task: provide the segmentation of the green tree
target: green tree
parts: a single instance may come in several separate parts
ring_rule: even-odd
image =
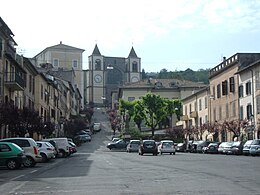
[[[152,129],[152,136],[154,136],[154,133],[155,129],[160,122],[164,119],[167,114],[167,113],[165,110],[166,104],[164,100],[158,95],[150,93],[147,93],[146,96],[142,97],[143,102],[144,114],[145,112],[144,116],[145,124]]]
[[[134,108],[134,112],[133,119],[137,126],[140,131],[141,131],[141,124],[145,116],[143,115],[145,115],[143,111],[144,110],[142,100],[139,100],[135,102]]]

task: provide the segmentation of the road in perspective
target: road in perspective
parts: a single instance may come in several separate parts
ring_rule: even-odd
[[[101,109],[95,111],[94,118],[94,122],[101,122],[102,126],[102,130],[93,136],[92,141],[84,144],[78,148],[78,152],[67,158],[60,158],[48,163],[39,163],[33,168],[23,168],[19,170],[13,171],[5,169],[0,169],[0,195],[14,195],[37,194],[43,195],[48,194],[68,195],[70,194],[81,195],[124,194],[175,194],[183,195],[190,194],[194,195],[198,194],[213,195],[260,195],[260,158],[256,157],[229,155],[194,154],[190,153],[176,153],[176,155],[169,155],[167,154],[155,156],[149,154],[141,156],[136,153],[128,153],[124,151],[109,150],[106,147],[112,136],[107,117]]]

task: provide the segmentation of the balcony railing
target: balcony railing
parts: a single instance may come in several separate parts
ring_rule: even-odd
[[[16,49],[12,46],[9,44],[8,43],[6,48],[5,46],[5,54],[8,55],[14,59],[15,59],[16,51]]]
[[[198,114],[197,115],[197,111],[192,111],[190,114],[190,118],[197,118]]]
[[[9,88],[14,91],[23,91],[25,86],[25,80],[16,72],[6,72],[5,75],[4,80],[5,86]]]
[[[180,120],[183,121],[188,121],[188,115],[184,115],[180,117]]]

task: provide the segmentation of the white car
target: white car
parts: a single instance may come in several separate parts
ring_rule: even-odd
[[[61,137],[63,138],[55,138],[45,139],[41,141],[47,141],[54,140],[56,142],[58,150],[59,150],[59,155],[57,155],[63,158],[66,157],[70,155],[69,147],[70,147],[68,140],[66,137]]]
[[[158,154],[159,152],[162,156],[163,153],[167,153],[175,155],[176,150],[174,144],[175,143],[171,140],[162,140],[158,146]]]
[[[37,145],[39,149],[40,154],[42,157],[42,162],[46,162],[53,158],[55,158],[55,151],[56,153],[54,146],[48,142],[40,141],[36,141]]]
[[[94,132],[98,132],[101,131],[101,124],[99,123],[94,123],[93,130],[94,128]]]

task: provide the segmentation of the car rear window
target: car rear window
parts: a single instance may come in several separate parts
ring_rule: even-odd
[[[153,141],[146,141],[142,144],[147,145],[154,145],[156,143]]]
[[[252,144],[255,145],[260,145],[260,140],[253,140]]]
[[[131,144],[140,144],[140,141],[131,141]]]

